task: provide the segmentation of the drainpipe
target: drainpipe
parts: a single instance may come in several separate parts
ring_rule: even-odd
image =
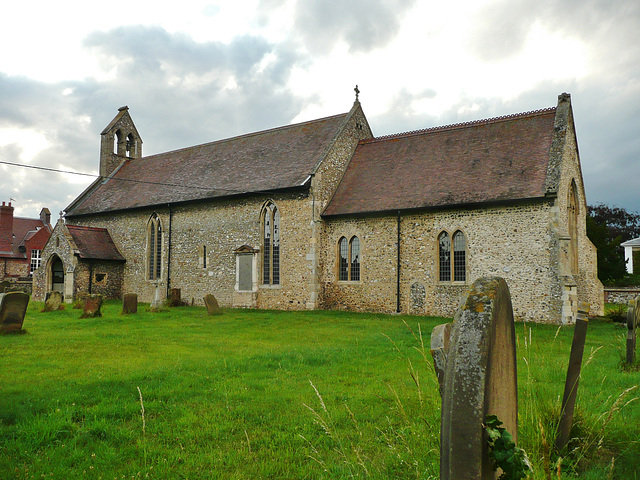
[[[400,283],[400,274],[401,260],[400,253],[401,255],[400,249],[401,245],[400,244],[401,239],[400,224],[401,221],[400,210],[398,210],[397,215],[397,294],[396,292],[397,300],[396,313],[401,313]]]
[[[167,280],[166,293],[166,297],[169,298],[171,280],[170,279],[171,258],[172,224],[172,218],[173,212],[171,208],[170,204],[167,204],[169,211],[169,222],[168,243],[167,266]]]

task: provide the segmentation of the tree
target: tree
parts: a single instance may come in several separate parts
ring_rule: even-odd
[[[640,214],[631,213],[620,207],[613,207],[603,204],[588,206],[587,223],[587,235],[597,249],[598,267],[598,276],[603,283],[611,283],[621,279],[627,275],[623,250],[620,244],[631,239],[640,237]]]

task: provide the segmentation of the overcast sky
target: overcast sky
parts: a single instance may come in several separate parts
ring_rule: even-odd
[[[300,121],[347,112],[354,102],[354,85],[360,86],[360,100],[375,136],[556,106],[558,93],[571,93],[588,204],[605,203],[640,212],[640,2],[632,0],[458,0],[446,2],[406,0],[260,0],[162,2],[115,0],[99,7],[92,1],[32,1],[3,3],[0,38],[0,161],[97,174],[101,132],[123,105],[127,105],[144,143],[143,154],[148,155]],[[42,207],[49,207],[54,218],[91,182],[93,178],[0,165],[0,201],[12,201],[17,216],[36,217]]]

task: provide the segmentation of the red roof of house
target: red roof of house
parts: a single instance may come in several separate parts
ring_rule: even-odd
[[[527,199],[545,197],[545,187],[554,131],[556,107],[544,110],[462,124],[441,127],[366,140],[360,142],[337,190],[323,213],[324,216],[355,214],[425,208],[430,208]]]
[[[119,261],[125,261],[124,257],[119,252],[106,228],[101,228],[71,225],[67,224],[66,227],[73,239],[78,250],[79,258],[86,259],[110,260]]]
[[[27,240],[36,233],[36,231],[42,228],[48,228],[40,219],[13,217],[13,244],[11,250],[0,251],[0,258],[26,258],[26,252],[20,252],[19,247],[24,245]],[[9,245],[3,246],[3,248],[9,247]]]
[[[349,114],[342,114],[317,120],[282,127],[137,159],[129,159],[108,179],[96,184],[69,206],[66,213],[68,217],[79,215],[203,199],[217,198],[232,195],[266,192],[302,186],[325,156]]]

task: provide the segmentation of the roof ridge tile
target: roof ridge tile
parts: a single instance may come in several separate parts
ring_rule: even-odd
[[[504,115],[500,116],[445,125],[431,127],[393,134],[385,135],[368,139],[361,140],[360,144],[373,143],[380,141],[384,141],[392,139],[409,137],[426,133],[431,133],[439,131],[448,131],[461,128],[495,123],[520,118],[525,118],[550,113],[556,110],[556,107],[548,107],[548,108],[533,110],[520,113]]]

